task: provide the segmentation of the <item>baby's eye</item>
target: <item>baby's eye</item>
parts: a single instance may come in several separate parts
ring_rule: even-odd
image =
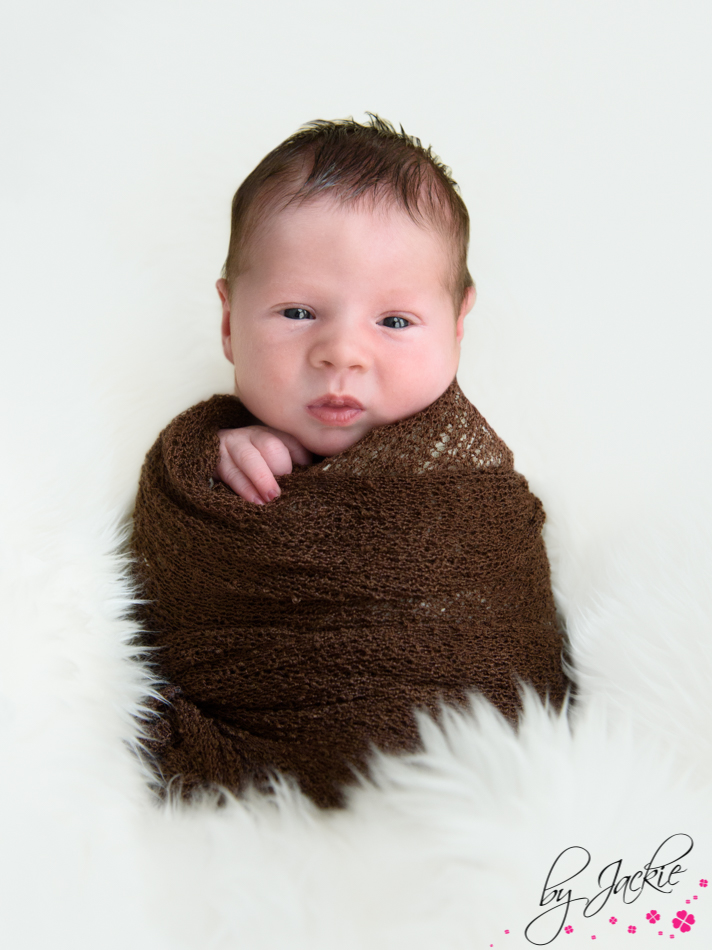
[[[388,316],[382,321],[384,325],[388,326],[389,328],[400,329],[404,328],[410,325],[410,321],[405,318],[401,316]],[[392,324],[387,324],[386,321],[396,321]]]
[[[312,318],[312,313],[304,308],[288,308],[280,312],[287,318],[297,320],[302,320]]]

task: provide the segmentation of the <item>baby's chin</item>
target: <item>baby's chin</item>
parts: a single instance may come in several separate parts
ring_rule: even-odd
[[[304,447],[315,455],[326,457],[337,455],[350,448],[363,438],[371,428],[359,427],[357,431],[344,428],[325,429],[317,433],[308,432],[296,436]]]

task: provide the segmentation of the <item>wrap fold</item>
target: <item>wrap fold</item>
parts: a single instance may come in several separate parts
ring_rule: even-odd
[[[150,725],[151,745],[166,781],[180,774],[186,796],[197,787],[217,782],[237,792],[277,771],[292,775],[319,806],[339,805],[354,768],[363,769],[372,745],[389,752],[418,748],[415,707],[437,714],[440,703],[465,704],[471,691],[480,691],[514,722],[519,708],[518,679],[528,682],[559,706],[567,685],[561,669],[562,636],[557,625],[547,557],[542,538],[543,507],[514,468],[512,454],[463,394],[456,379],[439,399],[414,417],[371,431],[352,448],[280,478],[281,497],[261,507],[245,501],[220,484],[210,487],[219,452],[218,430],[257,422],[234,396],[215,396],[179,415],[160,435],[144,462],[135,510],[132,542],[136,573],[146,603],[141,618],[166,688],[167,707]]]

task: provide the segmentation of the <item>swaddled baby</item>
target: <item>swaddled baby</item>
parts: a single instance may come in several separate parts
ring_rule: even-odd
[[[440,703],[465,703],[470,692],[480,691],[514,720],[523,679],[558,706],[564,697],[561,648],[541,531],[544,511],[512,464],[512,455],[460,391],[456,377],[465,317],[475,302],[475,289],[466,264],[470,219],[447,168],[415,139],[373,116],[369,124],[318,121],[300,130],[263,159],[234,195],[228,260],[217,286],[223,308],[222,345],[235,370],[235,396],[217,396],[183,413],[162,432],[144,464],[136,507],[133,546],[145,597],[144,622],[165,686],[166,706],[150,727],[150,746],[164,781],[179,776],[184,793],[213,782],[236,791],[265,783],[275,771],[292,776],[319,805],[338,805],[354,770],[363,768],[373,746],[393,752],[417,747],[416,708],[437,712]]]

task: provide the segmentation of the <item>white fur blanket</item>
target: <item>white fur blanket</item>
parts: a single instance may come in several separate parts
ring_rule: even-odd
[[[14,488],[2,543],[3,662],[0,671],[0,726],[2,737],[2,929],[9,947],[334,948],[531,947],[523,929],[538,915],[558,905],[529,935],[540,943],[612,946],[636,936],[635,946],[654,944],[659,932],[704,947],[712,932],[710,899],[700,880],[712,876],[709,799],[712,788],[712,636],[712,548],[703,528],[680,510],[669,521],[586,557],[580,566],[553,524],[548,537],[560,602],[568,619],[581,693],[569,720],[551,718],[530,695],[518,735],[486,704],[475,700],[471,714],[447,714],[441,728],[423,720],[424,753],[413,757],[375,759],[373,773],[342,814],[323,816],[285,785],[269,800],[235,801],[225,808],[161,809],[150,799],[131,748],[138,736],[135,721],[151,677],[133,654],[131,625],[124,617],[131,596],[116,549],[123,531],[108,500],[120,470],[130,495],[135,459],[121,466],[75,441],[62,457],[76,477],[58,491],[51,472]],[[654,876],[638,896],[639,874],[666,838],[688,834],[694,848],[678,862],[686,838],[674,838],[658,855],[667,883]],[[631,875],[629,888],[589,904],[586,918],[583,902]],[[566,852],[575,866],[546,878],[558,854],[572,847],[588,851]],[[672,922],[678,911],[695,914],[695,923],[684,935]],[[564,892],[570,887],[573,900],[562,931]],[[685,870],[670,877],[675,862]]]
[[[530,936],[543,943],[561,923],[568,890],[573,903],[554,947],[711,946],[712,833],[709,803],[712,790],[712,514],[705,504],[709,458],[709,132],[709,29],[703,4],[576,3],[477,0],[454,8],[373,4],[358,18],[352,5],[203,3],[33,3],[13,6],[1,33],[3,67],[13,71],[3,86],[3,240],[0,511],[0,795],[0,946],[9,950],[351,950],[502,950],[535,946],[523,934],[529,921],[552,909]],[[479,286],[459,378],[468,395],[507,442],[549,515],[547,534],[557,596],[571,635],[580,696],[570,721],[553,719],[531,698],[516,736],[486,705],[423,727],[425,752],[409,759],[380,759],[346,811],[326,818],[284,786],[272,798],[172,812],[151,800],[132,746],[151,675],[134,654],[124,567],[117,554],[143,455],[162,425],[182,409],[230,384],[219,346],[217,299],[212,288],[225,251],[227,210],[233,189],[268,149],[309,119],[362,113],[372,108],[430,142],[453,167],[473,216],[472,269]],[[673,924],[679,912],[696,917],[689,931]]]

